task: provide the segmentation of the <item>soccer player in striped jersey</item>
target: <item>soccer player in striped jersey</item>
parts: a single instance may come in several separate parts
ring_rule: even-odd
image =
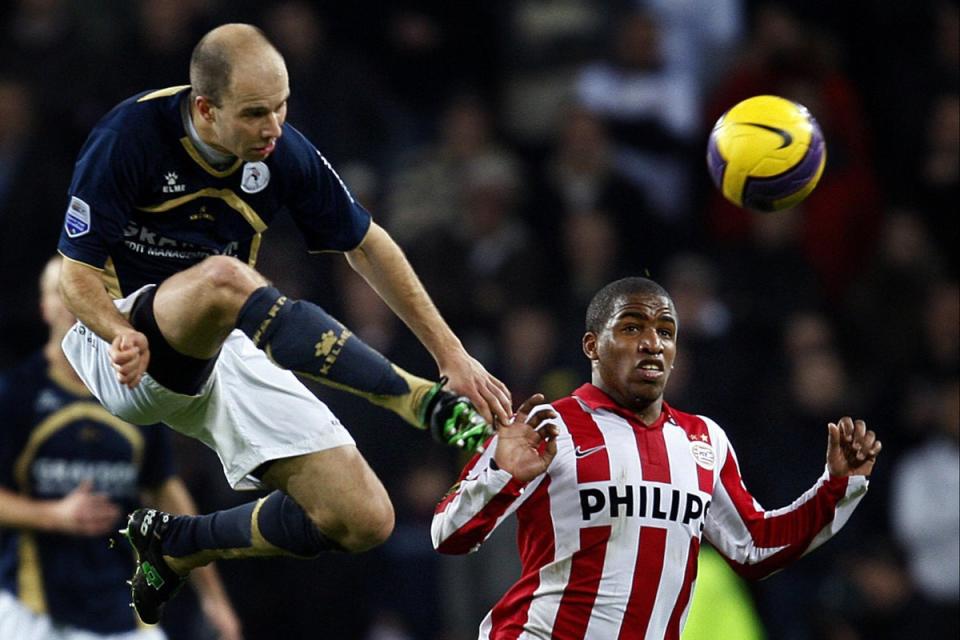
[[[534,406],[543,396],[528,399],[510,423],[501,425],[486,450],[468,463],[456,485],[438,505],[432,524],[433,545],[442,553],[459,554],[473,552],[506,517],[517,514],[522,575],[481,622],[479,637],[484,640],[580,639],[601,640],[679,640],[695,583],[701,539],[705,537],[740,575],[756,580],[779,570],[824,543],[842,527],[865,493],[881,443],[862,421],[844,417],[827,425],[828,440],[825,469],[811,488],[786,508],[764,511],[743,485],[735,452],[723,429],[709,418],[680,411],[664,402],[663,395],[677,351],[678,323],[673,301],[661,286],[647,278],[626,278],[609,284],[596,294],[588,307],[582,347],[592,366],[592,381],[550,405]]]
[[[471,449],[485,440],[493,414],[506,419],[512,410],[508,389],[469,354],[441,316],[398,245],[354,197],[322,153],[286,120],[290,84],[284,59],[258,28],[243,24],[225,24],[207,33],[193,50],[189,85],[145,92],[116,105],[92,130],[75,165],[59,250],[66,258],[60,280],[64,300],[80,320],[63,340],[64,352],[86,385],[111,412],[135,424],[162,422],[216,450],[229,483],[237,489],[268,487],[277,490],[264,499],[205,517],[179,517],[147,509],[133,513],[125,532],[140,557],[131,597],[143,622],[154,623],[189,572],[217,558],[289,555],[310,558],[325,550],[363,551],[383,542],[393,529],[395,515],[386,490],[364,459],[347,429],[294,375],[294,371],[392,410],[417,428],[430,429],[442,442]],[[277,215],[291,215],[311,252],[340,252],[404,321],[438,363],[440,382],[413,376],[384,358],[316,304],[286,297],[254,268],[263,232]]]

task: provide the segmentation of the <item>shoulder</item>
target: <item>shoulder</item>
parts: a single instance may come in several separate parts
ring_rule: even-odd
[[[703,440],[703,436],[707,436],[707,441],[715,445],[725,445],[729,442],[725,430],[714,420],[707,416],[680,411],[671,406],[667,408],[669,413],[669,422],[683,430],[689,437]]]
[[[142,92],[126,99],[115,106],[101,118],[93,130],[93,134],[104,136],[115,134],[117,144],[124,147],[142,147],[155,144],[156,138],[179,138],[183,132],[180,111],[180,103],[189,87],[181,86],[158,90]]]
[[[302,133],[291,124],[285,123],[283,127],[283,133],[278,143],[277,149],[273,156],[274,160],[279,163],[315,163],[323,156],[315,145]]]
[[[20,399],[32,392],[46,380],[46,361],[41,352],[36,352],[21,363],[8,370],[0,372],[0,396],[3,400],[15,396]]]

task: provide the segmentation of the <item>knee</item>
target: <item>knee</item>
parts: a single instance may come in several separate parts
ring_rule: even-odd
[[[238,259],[230,256],[215,255],[207,257],[197,265],[201,272],[202,278],[209,286],[218,290],[235,290],[244,289],[256,284],[257,280],[262,278],[255,270]]]
[[[208,257],[197,265],[202,281],[214,299],[221,299],[226,306],[240,306],[254,290],[267,284],[267,280],[251,267],[234,257],[217,255]]]
[[[361,513],[357,514],[355,521],[346,527],[346,532],[338,541],[345,550],[352,553],[360,553],[381,545],[390,537],[395,525],[395,514],[389,499],[384,499],[369,502],[365,504]]]

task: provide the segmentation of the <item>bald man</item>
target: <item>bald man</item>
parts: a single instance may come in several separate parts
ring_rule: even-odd
[[[363,551],[383,542],[393,529],[394,513],[386,492],[340,421],[295,378],[294,372],[365,397],[452,445],[477,450],[489,434],[492,418],[507,419],[512,409],[508,389],[469,354],[439,314],[399,247],[356,200],[325,157],[286,120],[290,87],[284,59],[258,28],[249,25],[227,23],[206,34],[192,52],[189,85],[138,94],[112,109],[92,131],[76,162],[59,249],[65,258],[60,284],[65,301],[79,320],[63,341],[64,352],[86,384],[111,412],[135,424],[162,422],[207,444],[219,454],[227,479],[235,489],[268,487],[277,490],[257,502],[207,516],[183,517],[150,510],[134,511],[125,532],[141,560],[132,582],[133,603],[143,621],[151,624],[191,570],[217,558],[286,555],[310,558],[327,549]],[[438,363],[439,383],[416,377],[383,358],[317,305],[282,295],[254,266],[263,231],[284,211],[293,217],[311,252],[340,252],[409,327]]]

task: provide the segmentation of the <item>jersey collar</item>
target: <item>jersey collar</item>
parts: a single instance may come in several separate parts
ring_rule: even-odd
[[[668,418],[675,420],[672,415],[673,411],[664,400],[660,415],[654,423],[647,425],[633,412],[619,405],[605,392],[591,383],[586,383],[575,390],[572,395],[585,404],[593,411],[602,410],[608,410],[626,419],[631,425],[645,429],[661,429]]]

